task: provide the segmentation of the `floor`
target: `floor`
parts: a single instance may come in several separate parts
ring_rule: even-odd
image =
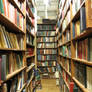
[[[39,89],[35,92],[60,92],[60,90],[58,86],[56,86],[56,80],[54,79],[42,79],[41,84],[42,82],[42,89]]]

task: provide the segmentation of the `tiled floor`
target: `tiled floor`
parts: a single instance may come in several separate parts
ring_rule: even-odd
[[[35,92],[60,92],[60,90],[58,86],[56,86],[56,80],[54,79],[42,79],[42,89],[39,89]]]

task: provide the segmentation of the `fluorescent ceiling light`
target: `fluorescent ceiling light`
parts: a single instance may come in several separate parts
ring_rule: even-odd
[[[44,4],[47,5],[49,5],[50,0],[44,0]]]

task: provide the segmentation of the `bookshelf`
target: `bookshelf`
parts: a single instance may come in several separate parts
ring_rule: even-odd
[[[8,91],[6,90],[14,92],[12,91],[17,90],[18,92],[22,92],[22,90],[24,90],[26,86],[25,72],[26,70],[25,57],[26,45],[25,47],[26,40],[25,42],[26,36],[26,35],[25,25],[24,25],[26,22],[25,16],[26,18],[25,11],[25,5],[26,5],[25,1],[21,2],[17,1],[19,0],[14,1],[16,0],[1,0],[0,3],[0,40],[1,38],[0,43],[0,90],[1,92],[6,91],[6,92]],[[16,86],[16,88],[13,87]]]
[[[26,92],[33,92],[32,88],[33,90],[34,88],[33,84],[34,85],[36,86],[35,83],[34,71],[35,67],[35,54],[36,56],[35,52],[35,48],[36,44],[35,46],[36,42],[35,40],[36,34],[35,32],[36,28],[35,30],[36,26],[35,11],[36,13],[35,6],[34,7],[33,3],[32,1],[34,0],[26,0],[26,49],[27,47],[26,56],[26,61],[27,67],[26,72],[27,76],[26,74],[27,83],[26,88]]]
[[[53,24],[46,23],[48,24],[44,23],[41,23],[43,24],[38,24],[37,27],[38,28],[37,31],[38,29],[37,34],[37,66],[40,71],[40,73],[42,76],[42,78],[44,78],[44,74],[48,74],[48,78],[50,78],[49,75],[50,77],[52,73],[53,75],[56,69],[57,54],[57,47],[56,49],[57,45],[56,39],[55,28],[55,24],[51,23]]]
[[[58,69],[60,73],[60,84],[62,92],[91,92],[92,88],[92,83],[91,79],[92,75],[91,69],[92,71],[91,56],[91,43],[92,35],[92,25],[91,21],[92,21],[91,17],[92,11],[91,5],[92,1],[90,0],[59,0],[58,6],[59,10],[58,14],[59,14],[58,18],[57,27],[57,34],[56,34],[58,45],[57,44],[58,52],[58,62],[60,67]]]
[[[35,87],[35,77],[32,76],[34,76],[35,62],[35,38],[36,40],[35,31],[36,24],[35,13],[36,9],[34,5],[32,0],[1,0],[0,3],[0,92],[7,92],[7,90],[12,92],[16,91],[17,92],[30,92],[34,91],[29,89],[34,89]]]

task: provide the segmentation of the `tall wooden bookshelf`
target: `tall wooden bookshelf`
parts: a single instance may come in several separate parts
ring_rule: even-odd
[[[56,65],[57,55],[57,50],[56,46],[57,46],[56,38],[55,35],[56,37],[55,32],[55,24],[48,24],[44,23],[42,24],[38,24],[37,27],[38,28],[37,31],[38,29],[37,34],[37,66],[40,71],[40,72],[42,76],[42,78],[50,78],[55,77],[53,75],[56,69]]]
[[[92,90],[92,80],[91,82],[92,74],[92,64],[91,59],[92,53],[91,55],[92,44],[91,38],[92,40],[92,17],[91,19],[92,11],[92,0],[59,0],[59,15],[58,19],[57,28],[58,32],[57,32],[58,50],[58,62],[60,65],[59,69],[60,71],[60,85],[62,92],[91,92]]]
[[[35,21],[35,11],[36,13],[35,8],[34,1],[32,0],[26,0],[26,49],[27,47],[26,58],[27,68],[26,73],[27,71],[27,75],[26,78],[27,76],[27,81],[26,92],[34,92],[35,86],[36,88],[35,81],[35,77],[34,73],[35,67],[35,43],[36,45],[35,41],[36,43],[35,39],[36,35],[35,34],[35,24],[36,26]]]
[[[7,92],[7,90],[10,91],[14,92],[14,90],[19,90],[18,91],[18,92],[22,92],[25,89],[26,85],[26,81],[25,77],[26,71],[26,65],[25,61],[26,61],[25,57],[26,45],[26,27],[25,25],[26,21],[25,17],[26,19],[25,10],[26,12],[25,8],[26,4],[25,0],[21,2],[17,0],[16,1],[14,0],[1,0],[0,3],[0,92],[5,92],[3,91]],[[15,89],[14,88],[15,86]]]
[[[33,91],[35,87],[35,79],[34,75],[35,61],[35,38],[36,40],[35,31],[35,24],[36,26],[35,20],[36,22],[35,16],[35,12],[36,8],[35,8],[33,0],[1,0],[0,3],[0,92],[20,92],[33,92]]]

